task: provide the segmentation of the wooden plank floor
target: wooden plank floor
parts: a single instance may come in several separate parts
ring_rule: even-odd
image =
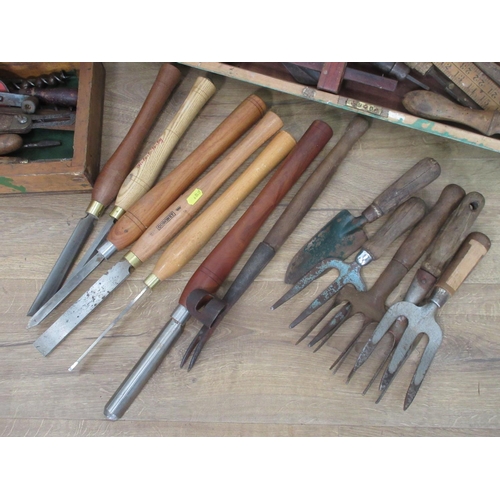
[[[264,184],[248,197],[198,255],[175,276],[155,288],[152,294],[132,311],[72,374],[66,370],[140,289],[161,252],[143,265],[55,350],[44,359],[31,344],[83,292],[126,253],[120,251],[91,276],[44,323],[28,331],[26,313],[56,259],[89,202],[89,194],[17,195],[0,197],[1,228],[0,273],[0,436],[500,436],[500,271],[500,229],[497,216],[500,209],[500,158],[499,154],[375,120],[370,129],[356,145],[316,203],[267,268],[231,312],[207,345],[192,372],[179,368],[180,359],[200,325],[192,320],[157,372],[122,419],[114,423],[103,416],[104,405],[168,319],[188,279],[229,228],[238,220]],[[445,185],[456,182],[467,191],[480,191],[487,203],[474,228],[489,235],[493,246],[488,254],[437,318],[446,335],[414,404],[405,413],[401,407],[417,358],[411,358],[380,404],[375,404],[377,393],[373,387],[364,397],[361,393],[382,353],[381,349],[348,385],[344,382],[355,358],[353,353],[335,376],[328,368],[356,330],[357,322],[347,325],[316,354],[304,344],[294,345],[308,324],[289,330],[288,323],[335,275],[324,276],[302,294],[272,313],[268,307],[289,288],[283,281],[286,266],[297,250],[340,209],[347,208],[357,215],[383,190],[423,157],[434,157],[442,167],[442,175],[419,194],[429,205],[435,202]],[[102,165],[111,156],[130,126],[155,77],[160,63],[108,64],[103,128]],[[314,119],[322,119],[332,126],[335,136],[265,224],[220,292],[224,292],[260,240],[265,236],[307,176],[334,145],[354,115],[272,91],[273,107],[298,139]],[[258,88],[248,84],[214,77],[218,90],[176,148],[162,175],[166,175],[242,100]],[[144,146],[143,153],[153,144],[185,97],[199,71],[183,67],[184,78]],[[365,268],[364,275],[370,287],[390,259],[385,257]],[[389,304],[403,295],[413,273],[409,274],[390,298]],[[380,226],[377,221],[366,229],[370,235]],[[394,253],[401,239],[390,249]]]

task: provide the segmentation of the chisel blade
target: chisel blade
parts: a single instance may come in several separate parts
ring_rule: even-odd
[[[34,342],[34,346],[42,355],[46,356],[70,334],[72,330],[82,322],[111,292],[131,274],[131,264],[124,259],[116,264],[79,298],[77,302],[73,305]]]
[[[29,316],[34,315],[38,310],[42,306],[56,293],[65,279],[70,269],[77,257],[80,251],[91,233],[97,220],[97,217],[89,213],[84,218],[80,219],[77,225],[51,271],[27,314]]]

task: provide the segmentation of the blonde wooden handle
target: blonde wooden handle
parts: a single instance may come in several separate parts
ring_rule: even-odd
[[[190,92],[170,123],[152,147],[127,176],[117,196],[115,205],[121,209],[120,214],[127,210],[147,192],[156,181],[162,169],[179,140],[204,106],[215,93],[216,87],[209,78],[198,77]]]
[[[164,252],[153,269],[153,275],[160,280],[165,280],[174,274],[192,259],[203,247],[238,206],[264,178],[267,174],[287,156],[296,144],[295,139],[287,132],[281,131],[227,190],[195,220],[177,236]]]
[[[143,262],[144,262],[169,241],[200,211],[223,184],[254,152],[280,129],[284,122],[273,112],[268,112],[243,140],[215,167],[201,179],[194,184],[166,209],[149,227],[136,242],[131,249],[132,253]]]

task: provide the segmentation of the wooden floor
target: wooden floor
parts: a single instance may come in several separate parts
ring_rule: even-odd
[[[443,138],[374,120],[370,129],[357,144],[302,222],[212,337],[192,371],[179,368],[181,357],[201,325],[192,319],[169,355],[122,419],[116,422],[107,421],[102,412],[105,404],[168,319],[188,279],[231,226],[238,220],[264,184],[250,195],[197,256],[175,276],[160,285],[112,331],[72,374],[67,369],[139,290],[161,252],[150,258],[51,354],[44,358],[31,344],[90,285],[125,254],[120,251],[91,276],[44,323],[28,331],[26,313],[72,231],[88,205],[90,194],[22,195],[0,196],[1,230],[0,269],[0,436],[500,436],[500,258],[498,213],[500,209],[500,155]],[[353,352],[335,376],[328,368],[355,333],[358,321],[347,325],[315,354],[306,344],[294,345],[307,325],[290,330],[287,325],[335,275],[326,275],[297,297],[274,312],[269,308],[288,288],[283,281],[286,266],[297,250],[341,208],[358,215],[384,189],[423,157],[434,157],[442,167],[441,176],[419,194],[431,206],[448,183],[459,183],[467,192],[478,191],[484,195],[487,203],[473,229],[486,233],[492,241],[491,250],[449,303],[437,315],[445,336],[442,344],[413,406],[403,412],[403,401],[417,358],[411,358],[379,405],[375,386],[364,397],[361,393],[383,353],[383,348],[348,384],[344,383],[356,356]],[[111,156],[130,126],[155,77],[160,63],[107,64],[101,164]],[[314,119],[324,119],[335,130],[332,140],[262,228],[220,292],[224,291],[306,178],[339,138],[354,114],[275,92],[271,93],[274,108],[298,139]],[[177,146],[162,175],[168,174],[242,100],[256,90],[255,86],[214,76],[218,91]],[[178,108],[200,72],[184,66],[184,78],[144,146],[145,154]],[[402,239],[399,239],[386,256],[364,269],[364,278],[371,287]],[[390,298],[389,304],[402,296],[414,272],[409,274]],[[381,221],[368,225],[367,234],[373,234]]]

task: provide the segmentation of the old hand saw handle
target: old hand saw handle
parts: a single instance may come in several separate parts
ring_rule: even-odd
[[[407,93],[402,102],[405,108],[411,113],[417,116],[433,120],[440,120],[453,122],[462,124],[472,128],[488,136],[500,133],[500,112],[493,110],[482,110],[470,109],[455,103],[440,95],[430,91],[417,91]]]
[[[155,122],[165,103],[175,87],[180,82],[181,73],[175,66],[167,63],[163,64],[149,93],[131,127],[120,145],[102,169],[94,185],[92,193],[92,201],[104,208],[113,202],[123,182],[133,165],[135,159],[147,135]]]
[[[364,210],[362,214],[369,223],[390,212],[393,209],[407,200],[414,194],[435,180],[441,174],[441,168],[437,161],[432,158],[424,158],[416,164],[374,200],[371,205]]]

